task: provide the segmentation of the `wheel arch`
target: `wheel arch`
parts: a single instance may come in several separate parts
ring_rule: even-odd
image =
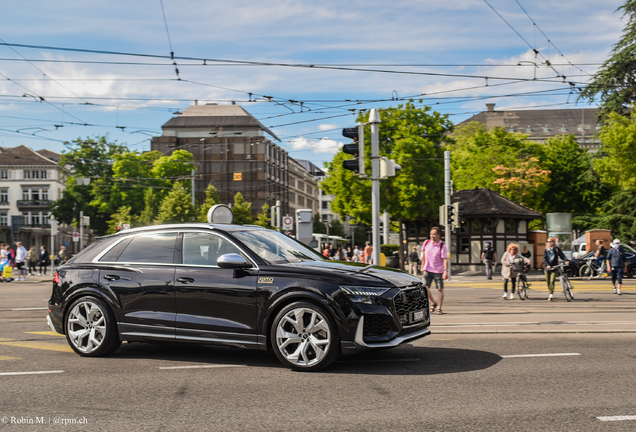
[[[117,314],[120,309],[118,304],[112,300],[109,296],[104,294],[103,287],[96,284],[87,283],[87,284],[78,287],[64,299],[64,306],[62,310],[62,321],[64,334],[66,334],[66,318],[73,303],[78,299],[86,296],[90,297],[91,296],[100,300],[106,304],[106,306],[110,308],[115,320],[117,320]]]

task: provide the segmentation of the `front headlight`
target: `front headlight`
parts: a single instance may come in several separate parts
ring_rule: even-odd
[[[353,302],[360,303],[373,304],[373,299],[380,296],[389,290],[391,288],[382,288],[359,286],[340,286],[341,291]]]

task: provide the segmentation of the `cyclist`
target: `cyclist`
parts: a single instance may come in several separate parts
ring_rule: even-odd
[[[531,262],[519,253],[519,246],[515,243],[510,243],[507,248],[507,250],[502,257],[502,268],[501,273],[504,280],[504,293],[502,298],[514,299],[515,285],[517,276],[517,272],[512,265],[523,262],[528,264]],[[507,289],[509,279],[511,282],[511,292],[508,298]]]
[[[599,268],[599,272],[595,278],[600,278],[603,273],[603,265],[606,259],[607,249],[603,245],[603,240],[598,239],[596,240],[597,250],[594,255]]]
[[[626,255],[625,251],[622,247],[619,239],[615,239],[612,243],[612,249],[607,254],[607,264],[608,270],[611,269],[612,282],[613,286],[613,292],[621,296],[622,278],[626,265]]]
[[[559,264],[559,257],[564,261],[566,265],[569,264],[566,257],[561,249],[556,246],[556,237],[550,237],[547,241],[547,245],[543,255],[543,264],[549,292],[548,300],[552,302],[556,276],[555,272],[551,271],[552,267]]]

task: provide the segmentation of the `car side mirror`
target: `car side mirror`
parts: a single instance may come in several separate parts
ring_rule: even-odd
[[[248,268],[252,267],[252,264],[248,263],[241,255],[234,253],[230,253],[222,255],[218,258],[217,263],[218,267],[222,268],[235,269]]]

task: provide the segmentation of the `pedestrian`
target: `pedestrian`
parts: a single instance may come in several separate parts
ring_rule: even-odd
[[[612,243],[612,248],[607,253],[607,267],[611,272],[613,291],[616,294],[621,295],[622,279],[624,272],[626,272],[626,253],[621,244],[620,239],[615,239]]]
[[[373,247],[371,246],[369,241],[367,241],[364,250],[364,262],[367,263],[372,263],[372,261]]]
[[[42,245],[40,249],[39,258],[38,262],[40,271],[39,271],[38,275],[42,275],[46,276],[46,268],[51,264],[51,260],[49,255],[48,254],[44,245]]]
[[[524,262],[529,265],[530,260],[519,253],[519,246],[515,243],[510,243],[502,257],[502,268],[501,273],[504,280],[504,286],[503,284],[504,293],[502,298],[514,299],[515,288],[517,273],[514,267],[515,264],[523,264]],[[511,283],[511,292],[508,297],[507,289],[509,280]]]
[[[333,245],[334,244],[329,244],[329,259],[332,260],[337,259],[335,258],[336,254],[336,250]]]
[[[16,242],[16,263],[15,268],[20,270],[20,274],[17,278],[18,281],[25,281],[26,263],[27,250],[22,244],[22,242]]]
[[[353,257],[353,253],[351,247],[349,246],[347,247],[346,256],[346,261],[352,261]]]
[[[419,255],[417,251],[417,246],[413,246],[412,250],[409,254],[408,256],[409,264],[409,273],[413,275],[413,276],[417,276],[418,272]]]
[[[62,245],[58,253],[58,262],[60,265],[64,263],[65,261],[66,251],[66,247],[63,245]]]
[[[555,284],[556,275],[554,271],[551,271],[553,266],[559,265],[559,258],[568,264],[567,259],[560,248],[556,246],[557,239],[556,237],[552,237],[547,240],[547,247],[544,251],[543,258],[543,263],[546,280],[548,286],[549,294],[548,300],[553,302],[553,295]]]
[[[493,265],[494,265],[496,269],[497,261],[497,255],[492,245],[488,240],[485,244],[485,248],[481,255],[481,262],[485,262],[487,279],[490,280],[492,279]]]
[[[345,253],[342,247],[338,247],[337,251],[335,255],[335,259],[341,261],[345,261]]]
[[[432,227],[429,234],[430,238],[424,242],[421,249],[422,251],[421,269],[424,279],[424,283],[427,289],[430,303],[430,312],[432,313],[437,306],[437,315],[443,314],[442,309],[442,305],[444,297],[443,291],[444,287],[443,281],[448,278],[448,252],[445,244],[441,239],[441,230],[437,227]],[[434,280],[438,291],[438,303],[435,303],[431,289],[433,279]]]
[[[527,246],[527,245],[524,244],[522,250],[521,255],[529,260],[531,260],[531,257],[532,255]]]
[[[28,275],[31,276],[35,274],[36,272],[36,265],[38,261],[38,254],[35,250],[34,246],[31,246],[27,253],[27,258],[26,258],[28,266]]]
[[[597,239],[596,241],[597,249],[594,255],[596,262],[599,267],[599,271],[595,278],[600,278],[604,272],[603,265],[607,259],[607,249],[603,245],[603,239]],[[609,272],[609,266],[608,269]]]
[[[329,259],[329,249],[327,245],[325,245],[325,247],[322,253],[325,258]]]
[[[10,244],[5,244],[5,250],[6,258],[7,260],[3,268],[2,278],[6,282],[10,282],[14,280],[13,275],[13,268],[15,265],[15,252],[11,249]]]

